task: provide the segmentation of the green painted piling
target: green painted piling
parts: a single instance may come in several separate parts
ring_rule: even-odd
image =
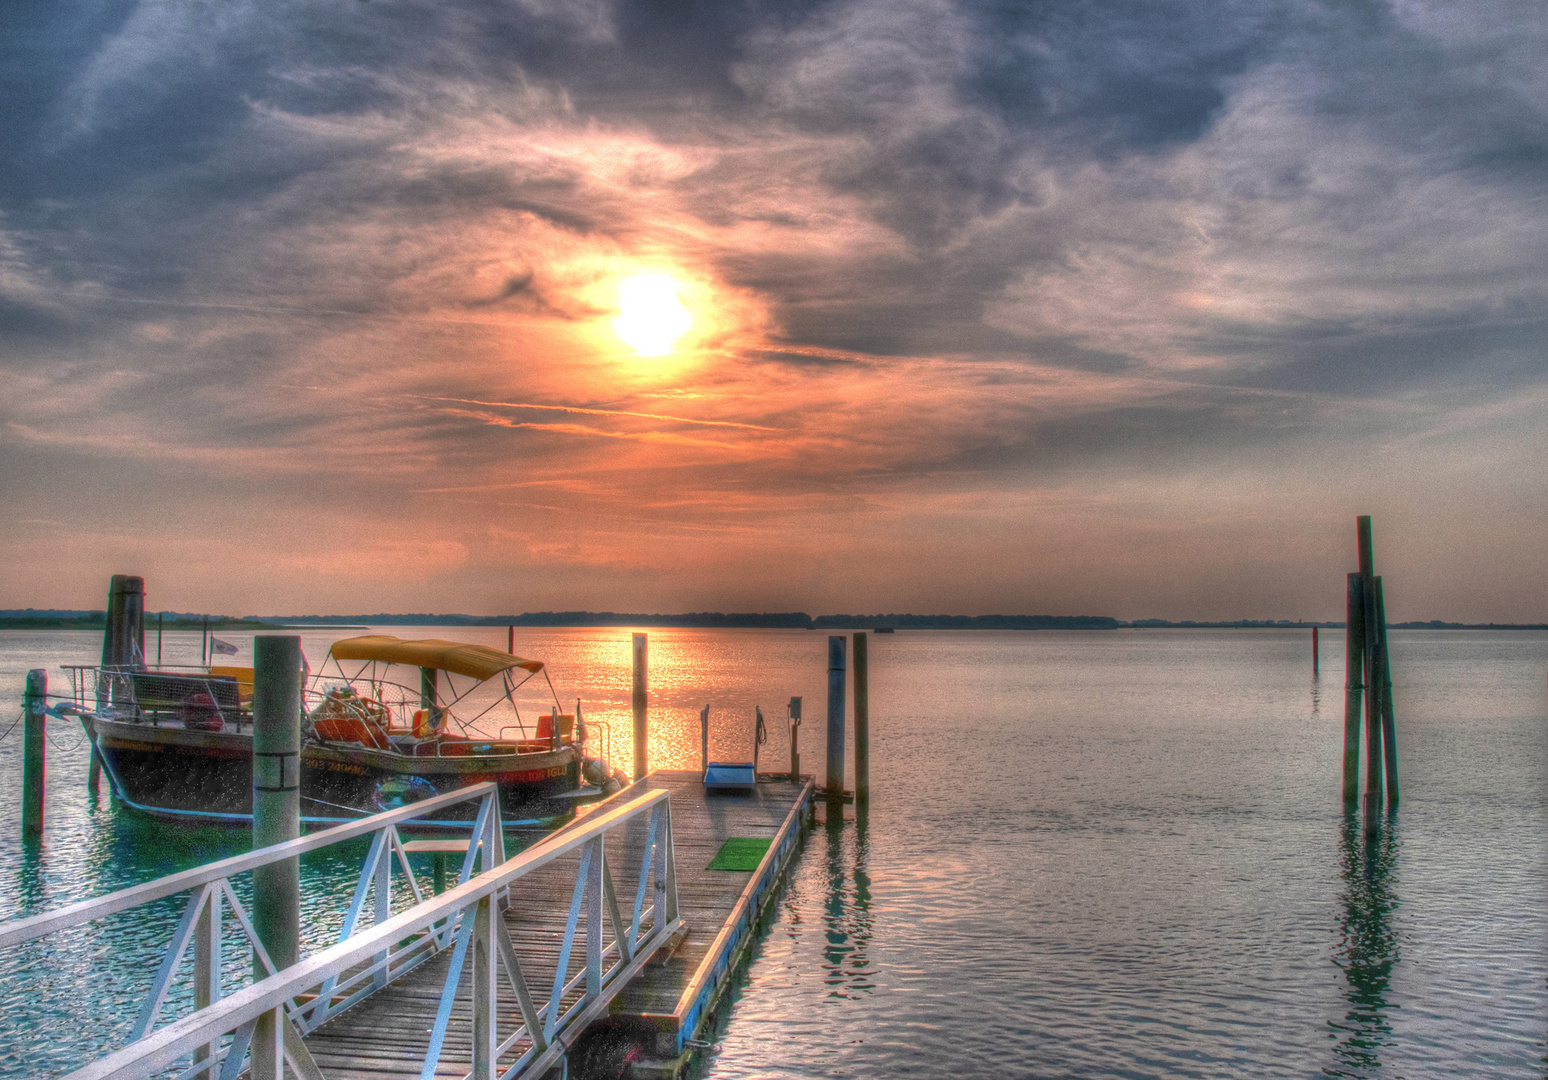
[[[1350,573],[1347,580],[1346,649],[1346,686],[1343,779],[1343,799],[1347,810],[1353,810],[1358,806],[1362,703],[1364,694],[1364,620],[1363,577],[1358,573]]]
[[[647,750],[648,738],[648,697],[647,678],[648,656],[648,634],[637,633],[632,635],[632,698],[634,762],[633,767],[633,778],[637,781],[645,777],[648,770]]]
[[[1377,615],[1381,662],[1379,677],[1381,689],[1381,722],[1388,810],[1395,810],[1399,802],[1399,789],[1397,755],[1395,739],[1395,715],[1392,697],[1390,654],[1381,578],[1375,580],[1376,593],[1375,604]]]
[[[826,791],[832,794],[841,794],[844,789],[845,728],[846,641],[842,635],[829,637],[829,651],[826,769]]]
[[[22,833],[24,840],[37,841],[43,835],[44,815],[47,675],[45,669],[34,669],[27,673],[22,707],[23,715]]]
[[[1365,671],[1366,763],[1365,826],[1367,833],[1375,832],[1378,824],[1383,797],[1382,707],[1382,688],[1380,674],[1384,660],[1375,602],[1380,577],[1364,577],[1362,581],[1365,641]]]
[[[853,635],[852,647],[854,716],[855,766],[855,799],[857,804],[868,801],[869,793],[868,673],[867,634],[858,632]]]

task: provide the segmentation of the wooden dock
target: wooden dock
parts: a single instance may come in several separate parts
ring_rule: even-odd
[[[589,1027],[635,1048],[634,1075],[675,1076],[691,1055],[690,1042],[728,988],[729,978],[748,953],[760,922],[804,836],[813,809],[814,783],[761,779],[752,793],[706,795],[699,772],[657,772],[612,797],[602,806],[615,806],[652,790],[669,792],[678,902],[685,932],[613,996],[608,1015]],[[305,1041],[322,1073],[331,1080],[381,1080],[419,1073],[435,1020],[448,960],[444,954],[425,963],[414,975],[391,983],[307,1035]],[[533,988],[556,975],[579,854],[557,860],[512,884],[503,920]],[[643,819],[607,851],[609,869],[623,894],[640,873],[646,826]],[[708,869],[726,840],[734,838],[765,838],[772,842],[755,870]],[[435,1075],[462,1076],[468,1071],[472,1049],[447,1045]],[[455,1027],[472,1014],[471,968],[469,964],[452,1014]],[[519,1023],[519,1005],[502,987],[500,1010],[508,1024],[496,1033],[502,1039]],[[566,968],[571,973],[584,952],[578,948]],[[565,1041],[573,1045],[588,1038],[584,1031]],[[567,828],[579,828],[589,814]]]

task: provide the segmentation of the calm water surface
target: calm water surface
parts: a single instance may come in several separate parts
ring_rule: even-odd
[[[865,824],[815,830],[758,956],[700,1069],[705,1077],[1080,1076],[1548,1076],[1548,633],[1394,632],[1393,648],[1404,806],[1372,845],[1342,817],[1339,796],[1342,711],[1341,634],[1324,634],[1322,680],[1312,679],[1305,631],[1122,631],[1109,633],[906,632],[871,638],[873,803]],[[0,740],[0,919],[135,883],[245,847],[241,832],[167,827],[87,797],[80,729],[51,721],[47,834],[40,849],[19,843],[19,733]],[[767,756],[786,761],[784,702],[804,696],[803,768],[822,765],[826,636],[808,631],[651,631],[652,766],[697,768],[699,707],[711,704],[716,751],[743,753],[757,703],[771,722]],[[53,1074],[122,1042],[181,903],[0,953],[0,1075]],[[629,634],[611,629],[520,631],[516,652],[546,660],[562,698],[582,697],[588,719],[613,727],[613,762],[628,768]],[[18,703],[25,669],[46,666],[57,689],[63,663],[91,662],[101,648],[96,634],[0,632],[0,701]],[[361,852],[338,852],[303,866],[312,896],[353,880]],[[338,915],[319,899],[307,908],[309,943],[331,941]],[[504,647],[504,630],[404,629],[403,636],[449,636]],[[197,659],[198,635],[166,635],[166,659]],[[362,631],[304,632],[314,666],[333,636]],[[246,966],[235,948],[229,988]]]

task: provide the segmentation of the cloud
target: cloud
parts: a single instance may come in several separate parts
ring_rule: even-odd
[[[292,564],[315,582],[399,556],[431,568],[448,606],[512,569],[498,558],[374,547],[395,529],[480,553],[493,535],[527,537],[510,557],[554,588],[631,589],[646,607],[719,606],[717,587],[754,606],[828,607],[782,587],[772,565],[817,589],[848,589],[818,546],[792,533],[885,544],[851,608],[907,607],[888,588],[930,598],[1055,597],[1059,563],[1086,565],[1064,533],[1108,529],[1107,557],[1160,544],[1135,573],[1164,573],[1164,553],[1201,560],[1214,516],[1293,491],[1341,516],[1361,498],[1326,472],[1354,460],[1372,487],[1440,501],[1532,495],[1498,468],[1543,450],[1548,241],[1541,211],[1548,176],[1547,32],[1532,5],[1495,0],[1475,19],[1443,5],[1329,6],[1298,1],[1009,5],[931,0],[721,4],[234,3],[151,0],[27,9],[0,49],[0,352],[10,394],[0,404],[0,446],[20,510],[42,521],[63,478],[144,508],[161,504],[244,567],[243,506],[283,507],[285,521],[263,548],[318,547]],[[652,362],[633,355],[610,331],[619,279],[642,272],[672,274],[695,321],[678,354]],[[948,560],[958,544],[970,569],[922,583],[917,567]],[[307,536],[307,517],[342,515],[360,528]],[[1276,552],[1283,516],[1248,514]],[[1303,566],[1325,559],[1305,540]]]

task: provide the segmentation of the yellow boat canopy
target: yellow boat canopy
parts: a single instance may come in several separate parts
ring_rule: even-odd
[[[406,640],[386,635],[369,635],[335,641],[329,653],[336,660],[360,660],[409,665],[446,671],[482,680],[488,679],[512,668],[520,668],[536,674],[544,668],[542,662],[523,658],[484,646],[437,639]]]

